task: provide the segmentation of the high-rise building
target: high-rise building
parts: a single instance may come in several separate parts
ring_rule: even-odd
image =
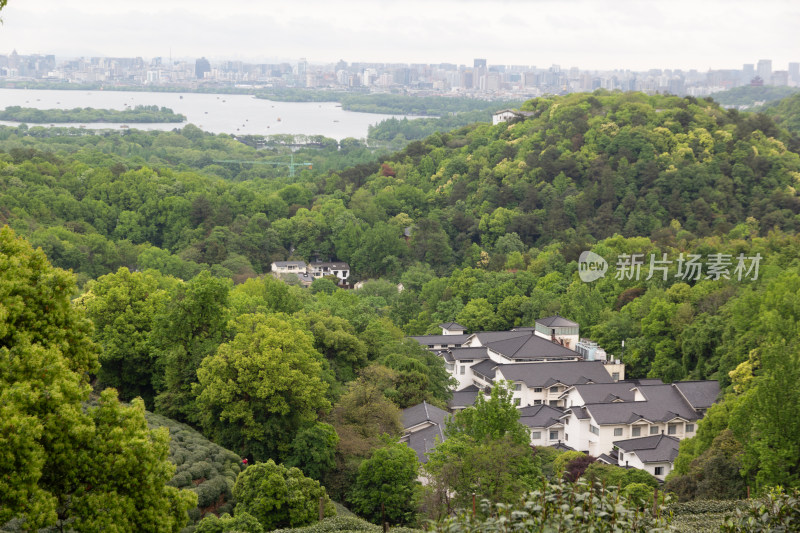
[[[202,58],[197,59],[195,65],[195,74],[196,78],[200,79],[204,79],[205,73],[211,72],[210,63],[205,57],[200,57]]]
[[[743,64],[742,73],[740,80],[741,84],[745,85],[749,84],[751,80],[755,77],[756,73],[755,72],[755,64]]]
[[[487,60],[485,59],[474,59],[474,63],[473,68],[476,69],[483,68],[481,69],[486,69],[487,67]]]
[[[758,76],[763,80],[765,84],[769,84],[771,79],[772,71],[772,61],[767,59],[763,59],[758,61],[756,69]]]
[[[788,68],[789,76],[790,80],[797,82],[800,81],[800,62],[791,62],[788,64]]]

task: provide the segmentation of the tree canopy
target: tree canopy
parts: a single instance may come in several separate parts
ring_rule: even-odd
[[[168,460],[168,433],[163,430],[150,430],[145,420],[143,403],[137,400],[128,408],[119,403],[115,390],[104,390],[97,405],[85,411],[84,404],[89,398],[88,374],[97,370],[97,350],[90,338],[91,328],[81,312],[68,299],[75,286],[71,275],[50,265],[41,250],[35,250],[5,226],[0,233],[0,412],[0,524],[17,517],[27,529],[68,524],[77,531],[95,531],[115,526],[128,530],[179,531],[188,521],[187,510],[196,504],[195,494],[166,485],[175,470]]]

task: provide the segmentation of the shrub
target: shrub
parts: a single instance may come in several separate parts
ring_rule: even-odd
[[[747,533],[800,531],[800,490],[796,488],[786,493],[781,486],[770,490],[765,499],[755,502],[745,509],[736,509],[732,516],[726,517],[725,523],[721,527],[722,532],[730,533],[749,532]]]
[[[315,480],[305,477],[299,469],[286,467],[269,460],[265,463],[257,463],[247,468],[239,475],[235,485],[233,494],[237,501],[235,513],[245,512],[254,516],[266,530],[289,526],[294,527],[306,525],[318,520],[319,500],[324,499],[324,516],[334,516],[336,511],[324,488]]]
[[[537,531],[604,532],[619,531],[643,533],[668,531],[669,516],[662,505],[658,505],[656,516],[640,511],[637,505],[615,490],[594,490],[587,484],[580,481],[575,484],[560,482],[547,484],[542,489],[528,493],[518,505],[492,504],[486,500],[481,503],[482,511],[481,515],[490,517],[483,519],[464,512],[455,517],[449,517],[433,524],[432,529],[438,532],[456,533],[463,531]]]
[[[241,512],[232,517],[228,514],[223,514],[219,517],[213,515],[209,515],[200,522],[194,532],[195,533],[263,533],[263,528],[256,518],[245,512]]]
[[[240,457],[234,453],[213,443],[188,426],[160,415],[145,413],[148,424],[151,428],[168,427],[170,434],[170,461],[177,465],[176,472],[168,484],[180,488],[191,488],[198,496],[198,507],[189,511],[190,523],[195,525],[210,506],[216,514],[232,510],[230,504],[234,484],[241,470]]]
[[[583,453],[578,451],[567,451],[559,454],[553,461],[553,474],[559,477],[564,474],[568,464],[572,461],[587,456]]]

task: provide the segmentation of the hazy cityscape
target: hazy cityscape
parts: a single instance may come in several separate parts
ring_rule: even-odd
[[[486,59],[475,59],[471,65],[450,63],[422,64],[348,62],[342,59],[336,63],[317,63],[310,59],[302,58],[295,62],[267,63],[249,63],[241,61],[210,61],[203,57],[192,60],[161,57],[89,57],[57,59],[55,55],[25,55],[14,52],[0,56],[0,80],[9,88],[28,81],[79,84],[106,84],[126,86],[171,86],[192,89],[236,86],[244,88],[303,88],[361,92],[403,92],[421,94],[453,95],[492,99],[536,97],[545,94],[562,94],[600,89],[703,96],[745,85],[800,86],[800,61],[777,66],[769,59],[760,59],[753,63],[743,63],[741,69],[710,69],[704,72],[694,69],[590,70],[553,64],[549,66],[492,64]]]

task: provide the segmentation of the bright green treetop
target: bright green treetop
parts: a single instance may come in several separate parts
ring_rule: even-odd
[[[298,429],[316,419],[318,410],[331,407],[325,396],[327,385],[322,379],[322,357],[313,347],[313,338],[289,321],[276,315],[251,314],[239,316],[233,324],[236,334],[232,341],[220,345],[215,354],[204,359],[197,372],[199,382],[195,387],[198,407],[204,414],[202,425],[224,446],[258,459],[281,456],[285,454]]]
[[[245,513],[254,516],[267,531],[283,527],[298,527],[318,521],[320,500],[323,500],[324,516],[332,516],[337,513],[324,488],[316,481],[307,477],[297,468],[288,468],[269,459],[266,463],[257,463],[245,469],[239,476],[236,482],[233,493],[238,503],[235,512],[235,516]]]
[[[383,518],[391,524],[401,525],[413,523],[416,509],[417,489],[420,484],[417,480],[419,465],[415,452],[405,444],[395,442],[375,450],[370,458],[361,463],[350,498],[356,512],[379,524]]]
[[[72,307],[69,297],[74,287],[72,276],[50,265],[43,254],[5,228],[0,231],[0,524],[17,517],[25,529],[68,525],[76,531],[179,531],[188,521],[187,510],[197,502],[194,493],[164,486],[175,470],[168,460],[168,435],[162,431],[150,431],[145,421],[143,403],[137,402],[131,407],[121,406],[113,389],[103,393],[98,406],[85,412],[83,403],[89,398],[88,373],[97,370],[97,351],[90,339],[90,327],[77,308]]]

